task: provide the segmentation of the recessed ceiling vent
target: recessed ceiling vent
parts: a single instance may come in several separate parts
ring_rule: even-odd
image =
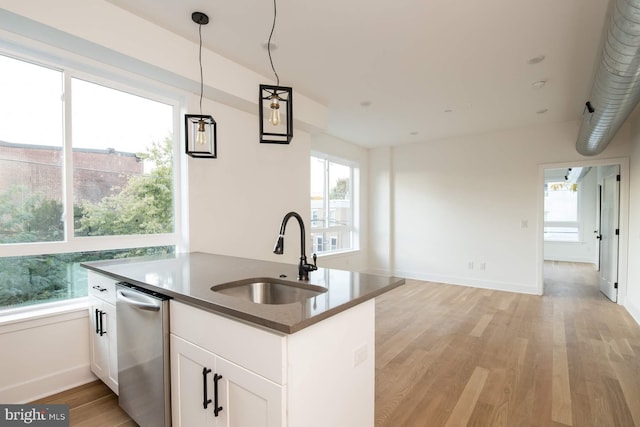
[[[603,151],[633,110],[640,99],[640,0],[612,0],[603,48],[589,99],[584,109],[582,122],[576,144],[576,148],[579,153],[586,156],[597,155]]]

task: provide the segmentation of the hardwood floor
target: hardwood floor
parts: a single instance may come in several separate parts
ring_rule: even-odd
[[[549,262],[545,264],[545,295],[541,297],[409,280],[406,285],[378,298],[376,308],[376,427],[497,426],[640,426],[640,328],[622,307],[610,302],[598,291],[596,273],[591,265]],[[131,426],[135,425],[117,405],[117,398],[102,383],[93,383],[39,401],[45,403],[70,403],[72,426]]]
[[[87,427],[136,427],[137,425],[118,405],[117,397],[105,384],[100,381],[96,381],[91,383],[78,387],[33,402],[31,403],[54,404],[68,404],[70,407],[69,415],[70,421],[70,426]]]
[[[376,333],[376,427],[423,426],[640,426],[640,328],[622,307],[609,301],[598,291],[596,274],[592,265],[550,262],[545,264],[545,293],[542,297],[414,281],[378,298]]]

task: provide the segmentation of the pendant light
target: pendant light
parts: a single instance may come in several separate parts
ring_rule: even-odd
[[[259,85],[259,109],[260,143],[266,143],[290,144],[293,135],[292,92],[292,87],[280,86],[280,80],[273,63],[271,52],[271,41],[275,27],[277,14],[276,0],[272,1],[274,6],[273,23],[267,44],[267,48],[270,64],[276,79],[276,85]]]
[[[200,98],[199,102],[200,108],[200,114],[185,114],[185,121],[186,143],[186,154],[195,158],[217,158],[216,145],[216,123],[212,116],[202,114],[203,85],[202,50],[202,25],[206,25],[209,21],[209,17],[205,14],[201,12],[192,12],[192,19],[199,27],[199,56],[200,78]]]

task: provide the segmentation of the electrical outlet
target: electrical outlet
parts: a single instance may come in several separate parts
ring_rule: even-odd
[[[368,357],[367,345],[366,344],[354,350],[354,367],[356,367],[366,361]]]
[[[468,264],[468,269],[472,269],[474,268],[474,264],[473,261],[469,261]]]
[[[481,263],[480,264],[480,270],[485,271],[486,269],[486,264],[487,263],[483,262]]]
[[[524,228],[528,228],[528,220],[522,220],[521,223],[521,228],[526,229]]]

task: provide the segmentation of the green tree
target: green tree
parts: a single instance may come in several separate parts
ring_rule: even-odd
[[[13,257],[0,259],[0,306],[6,306],[17,305],[29,302],[60,299],[66,295],[68,284],[65,275],[65,266],[59,263],[51,256],[44,255],[29,257]]]
[[[36,193],[25,197],[29,192],[20,186],[14,186],[4,193],[0,194],[0,243],[19,243],[59,241],[64,239],[63,208],[59,201],[45,198],[42,193]]]
[[[349,192],[349,178],[341,178],[336,181],[335,186],[331,188],[329,196],[330,200],[343,200],[347,199],[347,196]]]
[[[79,226],[76,230],[77,234],[93,236],[108,235],[125,235],[167,233],[173,231],[173,184],[172,161],[172,139],[168,137],[160,143],[155,142],[147,153],[138,154],[138,156],[156,165],[149,174],[133,176],[129,178],[127,185],[118,193],[104,198],[96,204],[84,202],[78,208],[82,215],[75,221]]]

